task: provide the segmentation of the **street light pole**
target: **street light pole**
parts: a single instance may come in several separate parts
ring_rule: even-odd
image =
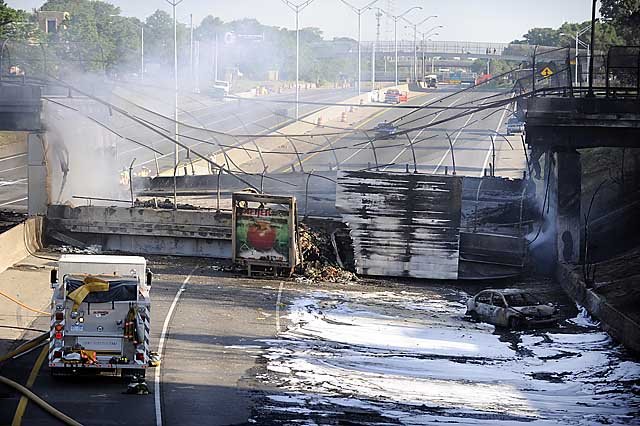
[[[193,35],[194,37],[193,24],[193,14],[190,14],[190,75],[192,82],[194,78],[194,42]]]
[[[404,16],[414,10],[422,10],[422,6],[415,6],[408,9],[401,14],[397,15],[393,15],[383,9],[379,9],[394,20],[394,33],[395,55],[395,85],[397,86],[399,82],[398,79],[398,45],[397,28],[397,24],[398,20],[404,18]]]
[[[417,82],[417,26],[414,26],[414,40],[413,40],[414,66],[413,80]]]
[[[591,52],[595,45],[595,29],[596,6],[597,0],[593,0],[592,5],[591,31],[591,37],[589,53],[589,70],[588,83],[589,81],[588,97],[594,97],[593,86],[593,74],[594,60],[594,56]]]
[[[144,78],[144,23],[142,23],[141,26],[141,79],[143,82]]]
[[[296,4],[288,0],[282,0],[283,3],[291,9],[295,13],[296,27],[296,104],[296,108],[295,117],[297,121],[299,118],[299,16],[300,12],[304,10],[308,6],[315,0],[307,0],[299,4]]]
[[[174,38],[174,118],[174,137],[176,141],[178,141],[179,128],[178,121],[178,72],[177,39],[176,7],[184,0],[165,0],[172,6],[173,14]],[[178,160],[179,154],[178,150],[179,148],[177,143],[174,146],[174,189],[176,184],[176,172],[178,164]],[[177,198],[174,191],[174,209],[177,209]]]
[[[432,18],[437,18],[437,15],[431,15],[416,24],[411,23],[407,18],[401,17],[403,20],[409,24],[409,26],[413,27],[414,33],[413,49],[414,53],[414,80],[418,81],[417,80],[417,28],[428,20]]]
[[[361,32],[361,17],[364,12],[370,9],[373,5],[380,0],[374,0],[369,3],[361,8],[357,8],[345,0],[341,0],[344,4],[348,6],[353,12],[357,14],[358,20],[358,41],[358,81],[357,85],[358,95],[362,94],[361,93]]]
[[[578,72],[579,56],[579,49],[580,45],[584,46],[587,50],[587,54],[589,57],[589,52],[590,46],[580,40],[580,36],[591,29],[591,25],[589,25],[577,31],[575,37],[575,82],[577,85],[579,76]],[[564,33],[560,33],[561,36],[568,35]]]

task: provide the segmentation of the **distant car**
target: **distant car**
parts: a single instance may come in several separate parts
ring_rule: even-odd
[[[516,329],[526,326],[551,325],[558,320],[558,309],[551,304],[544,304],[537,297],[526,291],[518,289],[488,289],[480,292],[467,301],[467,313],[472,319],[487,322],[498,326]]]
[[[391,123],[385,121],[385,122],[378,123],[374,129],[376,139],[394,139],[398,136],[396,134],[398,130],[396,126]]]
[[[403,102],[407,102],[408,98],[408,96],[406,92],[402,92],[397,89],[390,89],[385,92],[385,103],[393,103],[395,104]]]
[[[520,120],[520,119],[516,117],[513,117],[509,118],[506,124],[506,131],[507,135],[520,134],[524,133],[525,129],[525,123]]]

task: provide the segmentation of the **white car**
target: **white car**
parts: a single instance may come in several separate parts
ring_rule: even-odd
[[[498,326],[516,329],[526,326],[543,325],[551,325],[557,321],[559,310],[551,304],[543,304],[540,300],[530,293],[519,289],[488,289],[480,292],[467,301],[467,313],[473,320],[487,322]]]

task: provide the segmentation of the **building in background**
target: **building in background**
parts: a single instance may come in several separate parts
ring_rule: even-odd
[[[36,14],[39,29],[45,33],[50,34],[54,34],[58,32],[65,27],[64,21],[69,19],[70,16],[68,12],[52,11],[37,11]]]

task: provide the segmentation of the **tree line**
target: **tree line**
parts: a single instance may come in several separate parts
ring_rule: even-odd
[[[45,34],[37,28],[36,15],[25,11],[15,10],[7,6],[4,0],[0,0],[0,37],[35,42],[47,42],[50,46],[76,44],[73,52],[63,52],[61,48],[56,52],[61,55],[90,58],[83,63],[90,69],[102,68],[109,73],[119,75],[139,72],[140,66],[141,46],[144,32],[144,58],[148,72],[171,72],[173,65],[174,28],[172,16],[163,10],[157,10],[143,20],[121,15],[121,9],[105,1],[75,0],[48,0],[40,7],[39,11],[63,11],[69,13],[69,17],[63,24],[63,29],[54,34]],[[220,71],[231,68],[238,70],[249,79],[263,80],[269,70],[278,70],[281,79],[295,79],[295,56],[296,32],[282,28],[264,25],[254,19],[244,19],[225,22],[219,18],[209,15],[193,28],[193,39],[199,50],[200,68],[207,70],[207,75],[211,76],[216,39],[218,46],[218,63]],[[325,42],[321,29],[310,27],[300,30],[300,75],[303,80],[317,82],[338,80],[354,73],[353,49],[332,50],[332,56],[323,55]],[[178,60],[181,68],[189,67],[191,59],[191,28],[185,23],[177,22]],[[335,39],[340,46],[346,40],[352,45],[356,41],[349,39]],[[227,32],[238,36],[230,41]],[[241,37],[247,35],[259,36],[251,39]]]
[[[173,57],[173,19],[166,11],[158,10],[143,20],[121,15],[121,9],[105,1],[75,0],[47,0],[39,9],[43,11],[69,11],[69,18],[64,24],[65,29],[54,34],[44,34],[37,27],[35,13],[9,8],[4,0],[0,0],[0,38],[59,43],[57,54],[64,58],[92,58],[92,60],[79,60],[85,68],[93,69],[100,68],[115,74],[135,73],[140,69],[141,35],[144,28],[144,56],[149,68],[155,67],[159,71],[172,69]],[[296,32],[288,29],[264,25],[252,18],[225,22],[219,18],[209,15],[193,28],[193,38],[199,45],[200,68],[207,70],[205,74],[211,77],[214,58],[215,43],[218,39],[219,70],[234,68],[250,79],[263,80],[269,70],[278,70],[282,79],[293,79],[295,75],[295,52]],[[318,82],[339,80],[346,77],[353,78],[356,70],[355,53],[357,49],[355,39],[343,38],[325,41],[319,28],[303,28],[300,33],[300,73],[303,80]],[[602,0],[600,10],[603,19],[596,24],[596,43],[599,50],[614,45],[640,45],[640,0]],[[558,28],[533,28],[512,44],[556,46],[573,45],[576,33],[590,22],[565,23]],[[191,28],[184,23],[177,23],[177,36],[179,63],[184,67],[189,64],[191,54],[190,45]],[[258,36],[258,41],[238,38],[230,43],[224,35],[228,33]],[[509,65],[496,58],[491,66],[494,74],[507,69]],[[479,72],[486,68],[486,62],[478,61],[476,67]],[[583,41],[589,42],[589,32],[583,35]]]

